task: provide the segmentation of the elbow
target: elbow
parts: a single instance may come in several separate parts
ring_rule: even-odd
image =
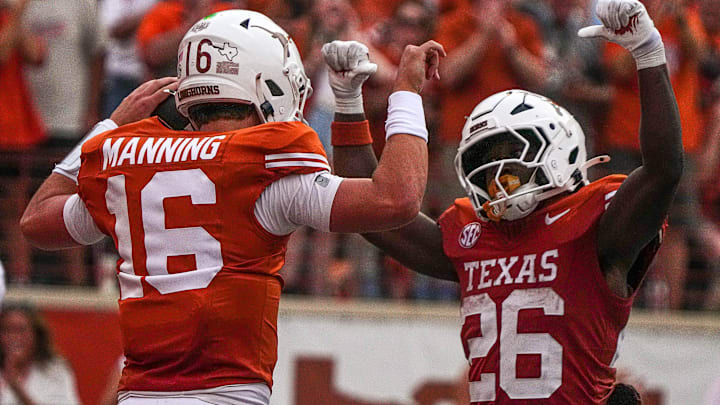
[[[24,238],[34,247],[44,250],[57,250],[60,248],[47,243],[48,235],[47,228],[40,217],[26,211],[21,218],[19,225],[20,231]]]
[[[408,224],[416,218],[420,211],[422,199],[420,198],[415,198],[409,195],[397,198],[393,198],[389,203],[388,212],[388,218],[387,222],[390,227],[395,228]]]
[[[29,241],[33,246],[37,246],[37,240],[35,237],[37,226],[37,221],[33,215],[26,210],[22,216],[19,223],[20,230],[25,239]]]

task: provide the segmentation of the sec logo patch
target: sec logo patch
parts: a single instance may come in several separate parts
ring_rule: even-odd
[[[472,248],[476,243],[481,233],[481,226],[479,222],[472,222],[474,223],[467,224],[462,230],[459,237],[459,243],[461,247],[466,248]]]

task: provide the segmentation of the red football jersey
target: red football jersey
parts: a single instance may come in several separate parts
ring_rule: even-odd
[[[330,170],[324,151],[315,132],[306,125],[298,122],[271,123],[229,132],[190,132],[168,130],[154,117],[104,133],[86,142],[82,151],[82,164],[78,179],[80,195],[100,229],[113,237],[119,253],[118,271],[121,293],[119,309],[126,363],[120,384],[120,390],[149,391],[175,391],[211,388],[230,384],[262,382],[272,385],[272,373],[277,357],[277,316],[282,280],[278,272],[283,265],[288,236],[271,235],[259,224],[254,214],[255,203],[267,185],[285,175]]]
[[[527,217],[511,222],[483,222],[478,219],[468,198],[460,199],[439,218],[445,252],[455,265],[461,288],[463,325],[461,335],[466,356],[470,364],[470,396],[472,404],[602,404],[608,397],[615,379],[615,370],[612,366],[622,332],[628,320],[633,297],[620,298],[610,290],[600,269],[597,252],[597,225],[606,208],[625,176],[610,176],[590,184],[537,210]],[[658,246],[654,243],[646,248],[637,265],[647,267]]]

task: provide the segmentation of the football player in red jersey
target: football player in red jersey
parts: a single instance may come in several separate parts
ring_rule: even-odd
[[[507,90],[481,101],[467,117],[455,162],[457,174],[469,197],[457,200],[436,222],[421,214],[407,226],[388,232],[365,234],[365,238],[413,270],[437,278],[458,281],[461,294],[462,340],[469,366],[470,395],[472,404],[605,404],[612,391],[615,375],[614,362],[635,294],[658,247],[664,222],[684,166],[679,115],[666,66],[662,40],[641,2],[634,0],[599,0],[597,12],[604,25],[582,28],[580,37],[603,37],[630,50],[637,64],[642,108],[640,131],[643,165],[627,176],[610,176],[591,183],[586,176],[587,167],[607,159],[604,155],[587,161],[582,128],[568,111],[542,96],[521,90]],[[370,147],[336,141],[334,156],[336,173],[347,176],[363,176],[372,172],[376,163]]]
[[[118,250],[119,307],[125,362],[120,383],[119,404],[192,404],[221,403],[268,404],[277,354],[277,314],[282,281],[280,274],[289,235],[301,225],[337,232],[381,231],[406,224],[418,214],[427,176],[427,133],[419,94],[424,84],[435,76],[444,49],[433,41],[405,49],[388,107],[388,149],[371,179],[344,179],[333,175],[317,135],[302,120],[303,105],[311,90],[297,48],[285,31],[264,15],[246,10],[231,10],[210,15],[192,26],[178,48],[178,81],[168,78],[147,82],[127,98],[114,113],[111,120],[102,122],[54,171],[31,200],[21,221],[23,232],[36,246],[53,249],[92,243],[110,234]],[[340,119],[350,119],[362,100],[358,86],[376,70],[363,46],[339,49],[329,44],[324,53],[353,67],[353,73],[333,72],[333,84],[346,91],[337,99]],[[155,117],[144,119],[164,99],[163,91],[174,89],[179,112],[188,118],[195,131],[172,130]],[[396,180],[401,172],[405,181],[399,185]]]

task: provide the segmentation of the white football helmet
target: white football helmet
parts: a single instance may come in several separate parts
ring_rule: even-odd
[[[188,118],[188,109],[193,105],[217,102],[232,102],[253,104],[262,122],[303,120],[302,112],[306,100],[312,92],[310,82],[305,73],[299,52],[293,41],[283,29],[263,14],[247,10],[227,10],[210,15],[197,22],[186,34],[179,45],[177,69],[180,82],[175,94],[178,111]]]
[[[584,134],[579,124],[569,112],[546,97],[523,90],[509,90],[492,95],[478,104],[467,119],[462,132],[462,137],[455,160],[456,171],[460,181],[468,194],[478,217],[485,220],[515,220],[529,215],[541,201],[566,191],[571,192],[588,183],[587,168],[595,164],[608,161],[610,157],[602,156],[587,161]]]

